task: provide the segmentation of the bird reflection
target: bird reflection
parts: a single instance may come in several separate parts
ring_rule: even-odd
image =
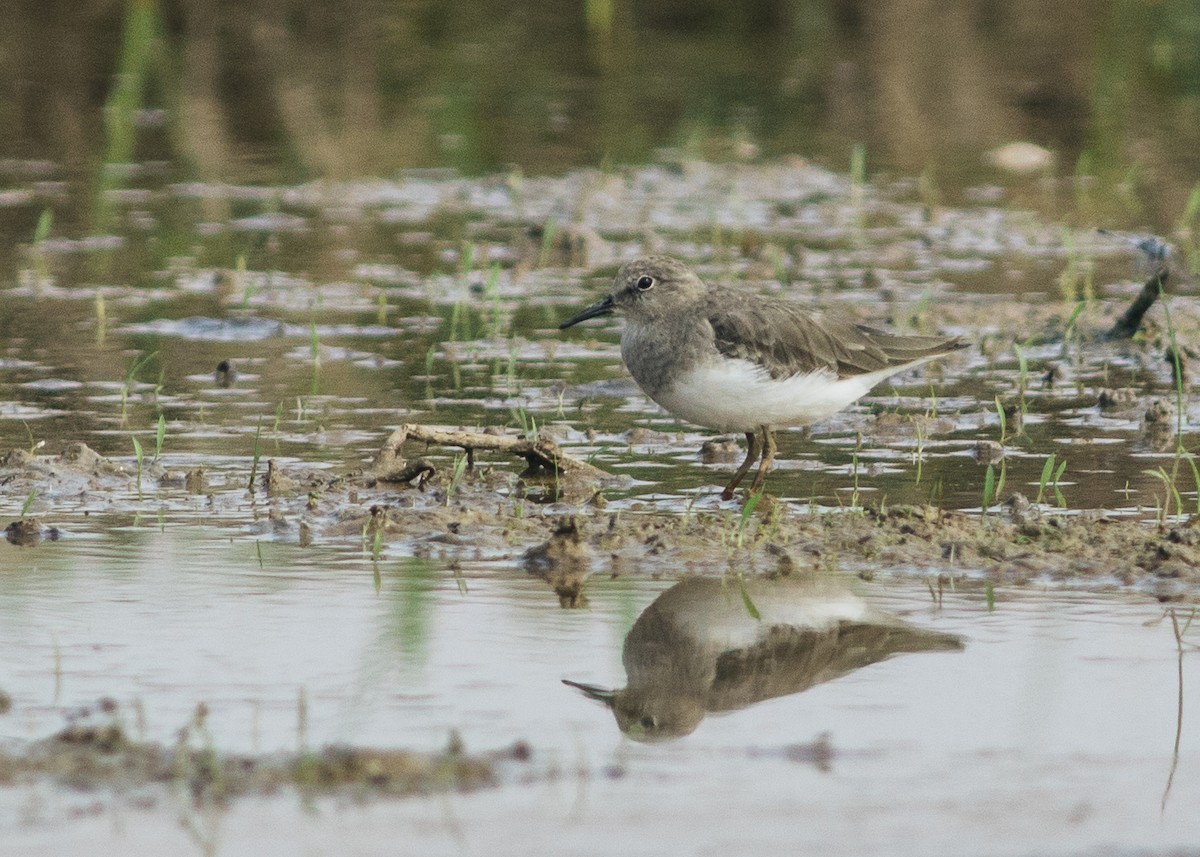
[[[665,591],[643,611],[625,638],[623,656],[628,686],[612,690],[564,679],[564,683],[609,706],[622,732],[639,741],[659,741],[691,734],[708,713],[736,710],[764,700],[800,692],[899,653],[962,649],[959,636],[921,629],[871,606],[840,583],[823,579],[688,578]]]

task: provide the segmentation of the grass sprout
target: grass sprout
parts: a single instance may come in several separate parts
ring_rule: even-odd
[[[1182,440],[1185,417],[1183,371],[1179,346],[1176,338],[1176,334],[1163,284],[1163,278],[1159,276],[1158,281],[1160,302],[1162,306],[1169,339],[1176,400],[1176,435],[1178,452],[1183,452]]]
[[[137,491],[140,498],[142,491],[142,478],[144,459],[144,455],[142,446],[136,435],[131,435],[132,444],[134,449],[137,468],[136,483]]]
[[[1058,284],[1061,297],[1067,303],[1091,303],[1094,298],[1094,266],[1089,258],[1085,257],[1076,245],[1073,234],[1069,228],[1064,226],[1061,232],[1063,245],[1066,252],[1066,266],[1059,276]]]
[[[745,533],[748,524],[763,496],[763,492],[761,492],[751,494],[744,505],[738,521],[735,540],[738,548],[742,547],[744,543]]]
[[[154,462],[158,462],[163,448],[166,430],[165,416],[161,412],[158,418],[155,441]]]
[[[982,496],[982,513],[986,515],[990,507],[995,496],[996,476],[994,465],[989,464],[985,472]]]
[[[385,326],[387,323],[388,309],[387,296],[384,290],[381,289],[377,297],[377,323],[381,326]]]
[[[1059,507],[1064,509],[1068,506],[1066,500],[1061,490],[1060,483],[1068,462],[1064,459],[1058,465],[1054,473],[1053,480],[1053,485],[1056,501]]]
[[[1200,182],[1192,188],[1185,205],[1184,211],[1176,225],[1174,232],[1178,235],[1186,236],[1186,250],[1189,271],[1194,275],[1200,274]]]
[[[467,468],[468,460],[466,454],[456,455],[452,468],[451,475],[451,479],[446,492],[446,501],[448,505],[451,496],[455,493],[459,486]]]
[[[1014,352],[1018,361],[1018,392],[1022,414],[1027,411],[1026,395],[1028,384],[1029,368],[1025,350],[1021,345],[1014,343]]]
[[[1048,484],[1049,484],[1054,473],[1054,469],[1056,457],[1055,453],[1050,453],[1047,458],[1043,466],[1039,480],[1037,493],[1035,503],[1041,504]]]
[[[1081,300],[1076,305],[1065,325],[1063,339],[1064,346],[1071,341],[1072,337],[1077,333],[1077,323],[1080,316],[1086,308],[1086,302]]]
[[[739,588],[742,601],[749,615],[756,620],[761,620],[761,614],[752,599],[746,587],[744,575],[739,574],[738,577]],[[754,496],[762,496],[760,494]]]
[[[39,449],[45,446],[45,440],[37,441],[34,436],[32,431],[27,421],[22,420],[22,424],[29,440],[29,451],[31,455],[36,454]]]
[[[553,243],[557,235],[558,227],[557,223],[552,219],[548,219],[545,224],[542,233],[542,238],[538,256],[537,267],[543,268],[549,265],[552,253]],[[589,11],[593,4],[588,2]]]
[[[137,376],[150,362],[159,357],[159,352],[155,351],[148,354],[140,356],[133,361],[124,379],[121,389],[121,426],[128,425],[128,414],[127,409],[128,395],[134,384]]]
[[[34,262],[35,270],[39,286],[49,278],[46,262],[44,244],[48,238],[53,224],[53,209],[45,208],[40,214],[33,235]]]
[[[914,427],[916,442],[916,448],[914,454],[914,462],[916,466],[915,486],[921,483],[924,458],[925,428],[923,421],[914,416],[912,422]]]
[[[525,439],[531,443],[536,443],[539,439],[540,435],[536,420],[532,414],[528,414],[522,407],[509,411]]]
[[[501,271],[499,263],[493,263],[489,271],[488,278],[486,282],[484,294],[489,297],[491,304],[491,338],[495,340],[500,338],[502,311],[499,292],[499,280]]]
[[[1146,469],[1142,471],[1144,475],[1150,476],[1160,481],[1164,488],[1164,496],[1160,504],[1156,500],[1157,524],[1161,527],[1167,518],[1171,516],[1171,500],[1175,502],[1176,515],[1182,515],[1182,501],[1173,476],[1167,473],[1164,467],[1160,466],[1155,469]]]
[[[106,342],[107,324],[107,317],[105,299],[102,291],[97,289],[94,303],[96,320],[96,333],[95,340],[97,345],[102,345]]]
[[[252,462],[252,466],[247,486],[249,491],[253,492],[262,451],[261,442],[262,416],[258,420],[255,437],[254,449]]]

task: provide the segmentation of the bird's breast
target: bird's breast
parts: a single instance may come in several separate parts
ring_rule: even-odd
[[[658,397],[662,391],[667,390],[687,367],[716,356],[712,330],[703,319],[690,321],[684,317],[671,320],[640,321],[627,319],[622,335],[621,348],[623,360],[634,379],[647,395],[661,403]]]

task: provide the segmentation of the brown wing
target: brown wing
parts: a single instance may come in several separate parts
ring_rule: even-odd
[[[964,347],[968,344],[957,338],[896,335],[854,323],[833,313],[810,311],[792,302],[756,296],[748,293],[730,292],[727,300],[713,302],[721,308],[708,314],[708,320],[713,329],[717,348],[724,355],[748,360],[764,367],[773,378],[783,378],[823,369],[835,372],[841,379],[935,357]]]
[[[958,636],[901,624],[841,623],[823,632],[784,625],[771,627],[760,642],[749,648],[724,652],[717,658],[715,674],[706,702],[707,711],[719,711],[741,708],[760,701],[799,692],[901,653],[962,650],[963,644]]]

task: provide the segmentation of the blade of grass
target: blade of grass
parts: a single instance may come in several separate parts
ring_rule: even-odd
[[[154,461],[158,462],[163,447],[165,436],[165,415],[160,413],[159,415],[156,433],[156,439]]]
[[[1035,502],[1041,504],[1046,487],[1054,470],[1055,459],[1056,457],[1054,453],[1050,453],[1047,457],[1046,461],[1043,467],[1039,481],[1038,493]]]
[[[761,614],[752,599],[746,587],[744,577],[739,573],[738,578],[740,594],[744,605],[749,615],[756,620],[761,620]]]
[[[134,448],[137,467],[137,490],[140,497],[142,488],[142,478],[144,454],[142,446],[136,435],[131,435],[132,444]]]
[[[743,546],[745,530],[749,521],[753,514],[763,495],[763,491],[758,493],[751,494],[744,505],[740,516],[737,530],[736,543],[739,548]]]
[[[252,467],[248,482],[248,490],[253,491],[260,459],[261,455],[261,440],[262,418],[260,415],[256,430]]]

